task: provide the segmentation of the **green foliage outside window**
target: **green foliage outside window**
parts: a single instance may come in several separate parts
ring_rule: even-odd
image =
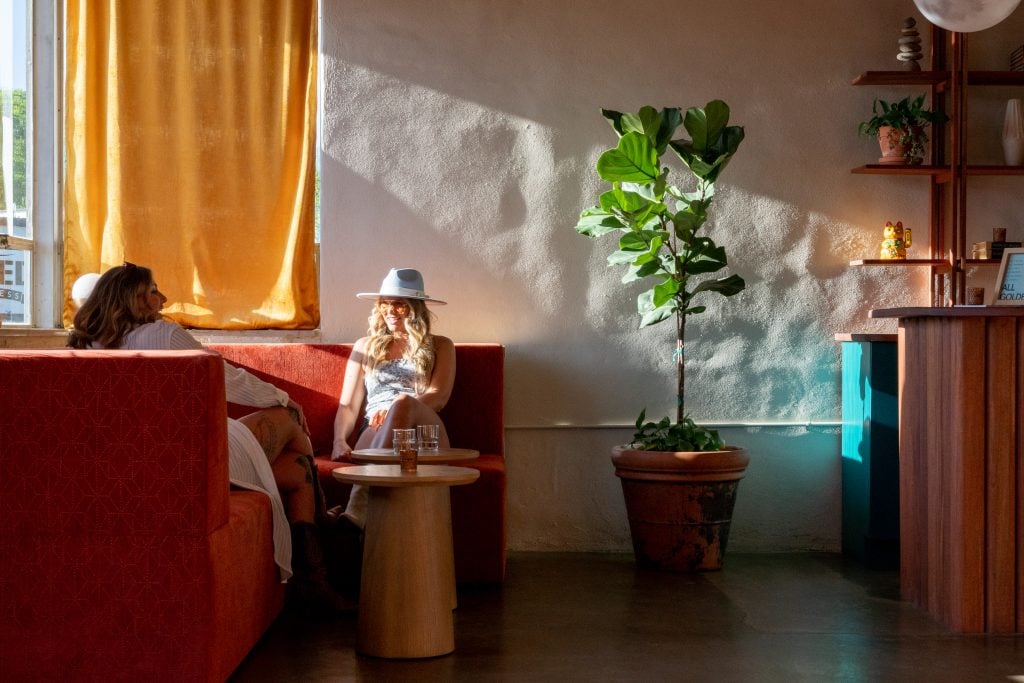
[[[0,93],[0,111],[11,111],[13,120],[13,140],[9,141],[0,135],[0,159],[3,159],[4,145],[13,143],[13,197],[15,206],[19,208],[26,208],[26,110],[27,95],[25,90],[5,90]],[[0,209],[5,209],[9,206],[5,195],[6,181],[4,176],[5,170],[0,163]]]

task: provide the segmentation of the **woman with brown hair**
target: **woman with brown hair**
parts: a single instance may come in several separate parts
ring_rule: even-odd
[[[302,410],[283,390],[225,362],[224,366],[227,401],[260,409],[238,420],[228,419],[229,474],[232,485],[263,492],[270,498],[274,514],[275,558],[284,581],[291,577],[293,597],[306,609],[345,612],[355,610],[355,603],[334,592],[328,581],[316,519],[318,505],[322,507],[310,443]],[[75,316],[67,346],[82,349],[181,350],[203,349],[202,344],[176,323],[163,320],[160,311],[168,299],[159,291],[150,269],[127,262],[104,272]]]

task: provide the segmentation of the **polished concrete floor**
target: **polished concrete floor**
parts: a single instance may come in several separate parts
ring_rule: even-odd
[[[898,596],[898,572],[870,570],[832,554],[727,555],[725,570],[693,577],[637,570],[628,554],[515,553],[509,557],[506,583],[499,587],[460,587],[455,625],[456,652],[429,660],[381,660],[355,654],[356,620],[308,621],[284,613],[237,671],[234,681],[644,681],[951,681],[1024,681],[1024,636],[965,636],[952,633]]]

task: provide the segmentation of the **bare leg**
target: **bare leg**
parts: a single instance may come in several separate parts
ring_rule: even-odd
[[[291,523],[302,522],[313,522],[315,518],[315,493],[314,488],[315,466],[313,462],[311,443],[306,435],[285,408],[270,408],[247,415],[239,420],[253,432],[269,460],[273,474],[284,503],[286,515]]]
[[[369,434],[370,443],[367,447],[378,448],[388,448],[392,446],[393,440],[392,430],[399,428],[413,428],[420,424],[440,424],[440,433],[439,446],[446,448],[450,446],[449,439],[444,424],[436,412],[414,397],[407,395],[401,395],[392,403],[381,427],[377,430],[369,428],[360,435],[360,442]]]

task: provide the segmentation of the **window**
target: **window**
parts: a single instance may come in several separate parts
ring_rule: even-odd
[[[5,325],[54,327],[56,319],[55,293],[60,291],[57,216],[60,158],[58,106],[61,80],[59,76],[59,2],[24,0],[0,0],[0,317]]]

